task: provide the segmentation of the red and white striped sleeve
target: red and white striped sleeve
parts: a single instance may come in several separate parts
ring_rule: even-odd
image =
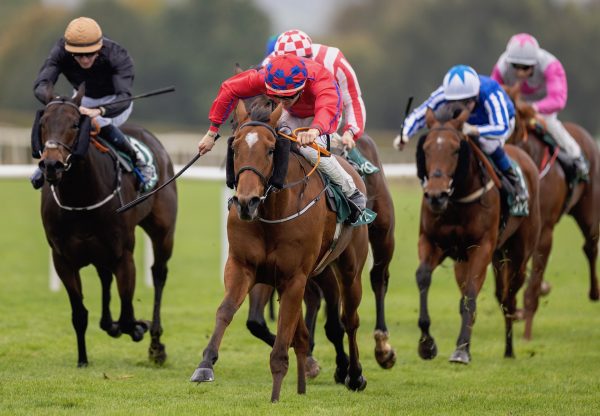
[[[343,104],[344,121],[343,132],[348,130],[352,131],[355,140],[359,139],[362,135],[364,131],[366,119],[366,112],[364,102],[361,95],[361,90],[355,73],[352,67],[338,48],[321,45],[313,43],[313,59],[327,68],[334,76],[339,86]]]

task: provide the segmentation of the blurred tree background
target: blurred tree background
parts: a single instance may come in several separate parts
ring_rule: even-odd
[[[600,89],[600,52],[600,1],[516,0],[491,1],[459,0],[361,0],[341,4],[324,35],[313,36],[313,41],[340,47],[357,72],[367,107],[369,129],[395,129],[399,126],[407,98],[412,95],[419,104],[440,84],[446,69],[457,63],[469,64],[483,74],[489,74],[511,35],[525,30],[536,36],[541,46],[560,58],[567,72],[569,87],[569,103],[561,118],[581,123],[597,136],[600,132],[600,119],[595,101]],[[232,74],[236,61],[246,68],[262,60],[266,39],[274,32],[271,18],[251,0],[133,0],[81,1],[79,7],[71,8],[37,0],[2,0],[0,7],[0,120],[28,118],[39,105],[32,95],[32,83],[52,45],[72,18],[82,15],[96,18],[107,36],[119,42],[129,50],[136,64],[135,94],[170,85],[176,85],[176,94],[136,102],[135,121],[151,121],[179,127],[204,127],[207,123],[206,115],[221,82]],[[68,95],[70,88],[63,82],[59,91]],[[296,27],[303,29],[302,21]]]

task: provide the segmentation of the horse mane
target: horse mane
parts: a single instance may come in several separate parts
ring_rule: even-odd
[[[274,109],[273,101],[264,95],[253,97],[250,107],[249,115],[251,120],[256,121],[268,123],[270,121],[270,117]]]
[[[438,121],[443,124],[449,121],[457,118],[466,107],[462,102],[450,102],[444,105],[443,105],[435,111],[435,116]]]

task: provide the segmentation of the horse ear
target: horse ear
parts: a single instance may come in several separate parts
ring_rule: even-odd
[[[276,128],[282,113],[283,108],[280,103],[271,114],[269,124],[274,128]]]
[[[85,82],[82,82],[79,87],[77,92],[74,98],[74,101],[78,106],[81,105],[81,101],[85,93]]]
[[[234,118],[237,123],[238,126],[248,119],[249,115],[245,105],[244,101],[240,99],[236,107],[234,115]]]
[[[427,127],[430,128],[434,125],[437,121],[434,111],[430,108],[428,107],[426,111],[426,113],[425,118]]]
[[[235,65],[234,74],[241,74],[239,73],[243,72],[243,70],[240,65],[240,64],[236,62]]]
[[[44,99],[44,104],[46,104],[46,105],[52,101],[54,97],[54,91],[53,93],[54,88],[51,84],[46,90],[46,91]]]
[[[469,108],[465,106],[457,117],[449,121],[450,123],[455,129],[460,130],[465,122],[469,119],[471,112]]]

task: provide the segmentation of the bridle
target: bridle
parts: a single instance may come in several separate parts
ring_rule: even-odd
[[[98,202],[90,205],[78,207],[69,206],[62,204],[56,191],[56,187],[52,184],[49,185],[54,199],[57,205],[62,209],[69,211],[90,211],[98,208],[104,205],[118,195],[122,206],[123,204],[121,193],[121,185],[122,175],[118,159],[111,154],[115,162],[116,176],[114,190],[107,196]],[[71,161],[73,153],[73,148],[59,140],[55,139],[52,139],[45,142],[43,149],[57,149],[61,147],[65,148],[68,152],[65,162],[64,172],[68,171],[72,165]],[[46,104],[46,108],[53,105],[67,105],[73,107],[76,111],[80,118],[82,116],[78,106],[74,103],[63,99],[55,99]]]
[[[240,174],[246,171],[252,172],[258,176],[265,189],[263,194],[260,198],[259,196],[260,202],[258,203],[263,204],[268,197],[276,188],[268,183],[270,177],[273,173],[274,165],[268,178],[261,172],[253,166],[249,165],[244,165],[235,174],[235,184],[237,185]],[[300,216],[310,209],[320,198],[327,188],[326,185],[306,206],[290,216],[281,219],[273,220],[265,219],[259,216],[257,218],[259,221],[272,224],[285,222],[296,218]],[[245,127],[254,126],[258,126],[266,128],[277,141],[279,136],[289,139],[289,137],[285,134],[280,134],[269,124],[259,121],[250,120],[239,126],[238,131]],[[311,171],[300,179],[291,183],[283,185],[283,186],[280,190],[288,189],[300,184],[306,184],[310,176],[315,170],[318,162]]]

